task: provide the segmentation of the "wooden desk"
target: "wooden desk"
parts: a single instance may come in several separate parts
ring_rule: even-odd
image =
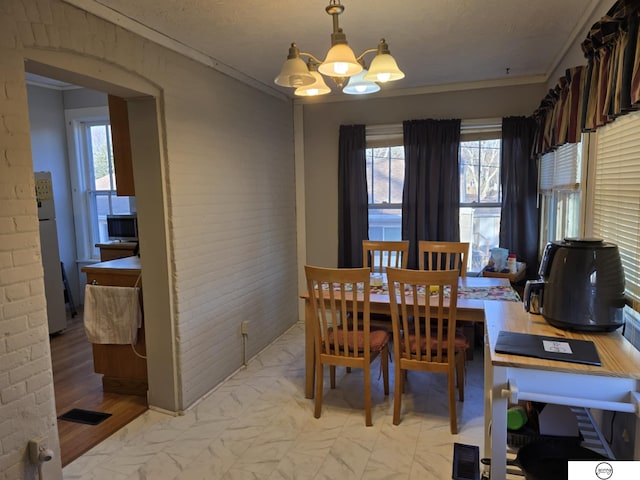
[[[127,257],[133,256],[136,248],[138,244],[135,242],[110,242],[108,243],[99,243],[95,245],[100,251],[100,258],[101,262]]]
[[[465,298],[463,293],[464,289],[489,289],[493,287],[510,287],[509,280],[502,278],[466,277],[460,278],[459,287],[462,291],[459,292],[457,307],[457,319],[475,322],[484,322],[484,300],[477,298]],[[312,318],[310,301],[308,291],[299,297],[305,300],[305,390],[306,398],[313,398],[314,386],[314,347],[312,326],[308,323]],[[373,292],[381,293],[370,293],[370,313],[391,314],[388,290],[381,288],[372,287]],[[522,304],[518,303],[522,309]]]
[[[138,395],[146,395],[148,388],[146,359],[138,357],[133,351],[131,345],[99,344],[93,344],[94,371],[103,374],[103,391],[108,392]],[[87,283],[95,283],[99,285],[134,287],[141,273],[139,256],[132,256],[84,266],[81,270],[87,274]],[[145,332],[144,323],[138,332],[137,342],[134,349],[141,355],[146,356]]]
[[[484,363],[485,367],[485,435],[484,456],[491,458],[491,480],[502,480],[506,479],[506,447],[507,431],[506,424],[508,404],[523,400],[541,401],[548,403],[606,410],[634,412],[640,415],[640,353],[618,331],[610,333],[582,333],[565,331],[550,326],[542,316],[529,314],[524,311],[522,304],[488,301],[485,305],[485,328],[486,334]],[[594,341],[603,366],[595,366],[495,353],[495,346],[500,330],[540,335]],[[640,422],[636,422],[635,458],[640,460]]]

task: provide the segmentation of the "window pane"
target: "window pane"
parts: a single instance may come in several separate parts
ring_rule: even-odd
[[[493,140],[481,142],[480,159],[480,197],[478,201],[488,203],[496,203],[500,202],[500,152],[499,148],[487,148],[487,144],[491,142],[496,142]]]
[[[394,155],[393,150],[390,160],[390,191],[391,195],[390,202],[396,204],[401,204],[402,202],[404,179],[404,170],[405,166],[404,157],[404,151],[400,152],[401,156]]]
[[[89,141],[90,157],[94,179],[93,186],[95,190],[115,190],[115,178],[113,166],[111,147],[111,143],[108,139],[109,132],[108,125],[94,125],[89,127],[90,143]]]
[[[487,265],[490,254],[490,249],[499,246],[500,207],[460,207],[460,237],[461,241],[470,243],[470,255],[468,263],[468,270],[472,272],[479,272]]]
[[[390,193],[390,185],[389,181],[390,177],[389,172],[389,148],[375,148],[373,151],[373,201],[370,203],[377,204],[389,203]]]
[[[472,142],[461,142],[460,147],[460,203],[471,203],[479,201],[479,186],[478,182],[479,176],[479,142],[476,141]]]
[[[473,203],[499,203],[501,198],[500,177],[500,140],[493,139],[491,140],[484,140],[461,142],[460,147],[460,202],[464,204]]]
[[[402,216],[401,208],[369,208],[369,240],[385,240],[390,241],[401,240]]]

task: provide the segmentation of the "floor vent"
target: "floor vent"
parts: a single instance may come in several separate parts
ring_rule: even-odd
[[[57,418],[62,420],[91,425],[96,425],[100,423],[111,416],[113,414],[86,410],[80,409],[72,409]]]

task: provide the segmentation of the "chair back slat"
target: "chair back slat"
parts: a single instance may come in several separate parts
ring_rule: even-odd
[[[469,242],[445,242],[421,240],[418,245],[419,261],[419,269],[432,271],[443,270],[458,270],[460,277],[466,277],[467,265],[467,261],[469,246]]]
[[[387,267],[402,268],[406,268],[408,260],[409,241],[383,241],[363,240],[363,266],[368,267],[371,272],[377,272],[381,273],[385,272]]]

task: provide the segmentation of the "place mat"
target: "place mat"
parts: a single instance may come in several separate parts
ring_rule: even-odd
[[[72,409],[63,414],[58,417],[58,419],[63,420],[79,423],[87,424],[92,425],[97,425],[108,418],[113,414],[94,411],[85,410],[75,408],[77,409]]]
[[[521,301],[520,297],[516,291],[509,285],[501,285],[499,286],[480,286],[472,287],[462,286],[458,288],[458,298],[463,299],[512,301],[517,302]],[[370,286],[370,293],[374,294],[389,295],[388,284],[383,284],[382,286]],[[424,295],[425,287],[419,287],[418,291],[420,295]],[[450,288],[445,286],[445,296],[449,296]],[[362,288],[359,284],[358,291],[363,292]],[[346,290],[351,291],[350,285]]]

